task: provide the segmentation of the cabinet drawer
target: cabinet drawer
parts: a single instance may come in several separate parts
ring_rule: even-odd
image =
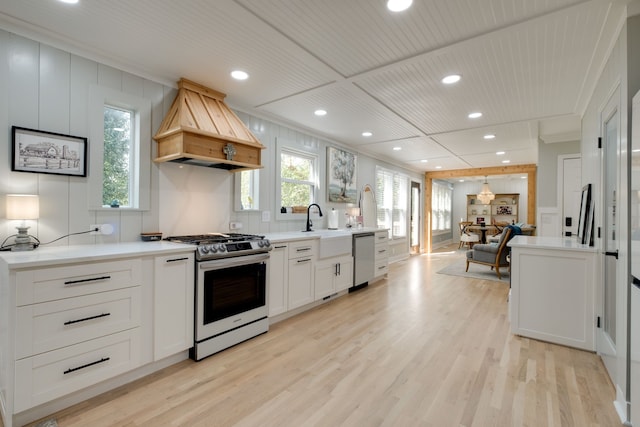
[[[388,231],[384,230],[386,231],[381,231],[375,232],[375,242],[376,244],[383,243],[388,243]]]
[[[141,262],[139,258],[103,262],[95,262],[56,267],[32,269],[27,271],[19,271],[16,275],[17,303],[18,306],[55,300],[135,286],[141,284]]]
[[[133,329],[49,352],[17,361],[15,365],[15,390],[14,411],[17,413],[120,374],[139,366],[140,344],[139,328]]]
[[[136,327],[140,325],[141,297],[140,287],[134,287],[114,291],[19,307],[17,311],[16,358],[20,359],[30,356]]]
[[[296,241],[287,243],[289,247],[288,251],[289,255],[289,259],[294,259],[302,257],[315,257],[317,250],[317,240],[305,240],[303,241]]]
[[[376,262],[375,265],[375,270],[374,277],[378,277],[384,275],[388,273],[388,265],[387,260],[383,260],[385,261]]]
[[[374,256],[376,261],[387,260],[388,258],[388,254],[389,250],[388,249],[388,245],[384,244],[385,245],[375,245],[375,252]]]

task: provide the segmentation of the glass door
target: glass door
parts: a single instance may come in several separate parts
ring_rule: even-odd
[[[410,239],[411,253],[416,254],[420,252],[420,183],[411,181],[411,209],[410,226],[411,230]]]
[[[605,255],[603,264],[604,276],[597,292],[599,300],[600,327],[598,331],[598,350],[612,379],[617,379],[618,360],[617,343],[617,324],[616,320],[617,312],[616,300],[617,294],[617,266],[619,243],[618,234],[618,215],[617,215],[619,187],[618,177],[619,173],[619,129],[620,117],[618,109],[617,96],[613,96],[602,114],[602,121],[603,189],[601,193],[603,210],[603,217],[602,244]]]

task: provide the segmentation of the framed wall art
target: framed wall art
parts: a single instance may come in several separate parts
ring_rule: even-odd
[[[87,138],[61,134],[12,126],[12,150],[11,171],[41,173],[87,177]]]
[[[327,187],[328,201],[340,203],[357,203],[356,172],[357,155],[334,147],[327,147]]]

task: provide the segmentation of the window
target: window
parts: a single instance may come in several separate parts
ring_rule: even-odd
[[[408,185],[409,181],[408,176],[378,167],[376,170],[376,192],[378,223],[378,227],[385,228],[389,228],[391,239],[405,238],[407,234]]]
[[[151,104],[149,100],[108,88],[92,85],[89,92],[89,109],[88,107],[90,140],[88,200],[90,208],[98,210],[104,208],[110,209],[112,202],[117,201],[120,208],[146,210],[150,209],[151,165]]]
[[[451,231],[452,207],[452,190],[449,184],[445,183],[441,183],[433,181],[432,184],[432,232],[446,232]]]
[[[259,170],[247,170],[235,173],[235,185],[236,203],[235,210],[237,211],[250,210],[259,210]]]
[[[307,206],[315,201],[316,180],[316,155],[298,152],[283,148],[280,152],[280,206],[286,208],[297,206]]]
[[[136,165],[135,146],[132,136],[135,132],[134,120],[135,112],[107,105],[104,108],[104,142],[102,206],[108,206],[115,204],[121,207],[130,207],[135,206],[137,201],[132,183],[132,177],[138,174]]]

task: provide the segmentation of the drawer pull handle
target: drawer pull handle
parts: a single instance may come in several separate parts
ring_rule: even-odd
[[[108,361],[111,359],[108,357],[95,361],[75,368],[71,368],[63,372],[64,375],[95,365]]]
[[[298,252],[302,252],[311,250],[311,247],[303,247],[305,248],[299,248],[295,250]]]
[[[184,261],[182,260],[187,260],[190,258],[186,257],[181,257],[183,258],[171,259],[166,260],[167,263],[173,262]]]
[[[100,276],[102,277],[97,277],[93,278],[76,280],[68,281],[64,282],[64,285],[72,285],[84,283],[111,279],[111,276]]]
[[[288,247],[285,245],[281,245],[283,246],[274,246],[275,249],[279,249]]]
[[[69,325],[82,322],[91,320],[104,317],[110,316],[111,313],[103,313],[101,314],[85,318],[64,322],[64,325]]]
[[[386,252],[386,249],[382,250],[379,250],[378,253],[382,253]]]
[[[302,260],[298,260],[297,263],[302,263],[311,261],[311,259],[300,259]]]
[[[380,270],[382,270],[386,268],[386,266],[381,266],[377,268]]]

